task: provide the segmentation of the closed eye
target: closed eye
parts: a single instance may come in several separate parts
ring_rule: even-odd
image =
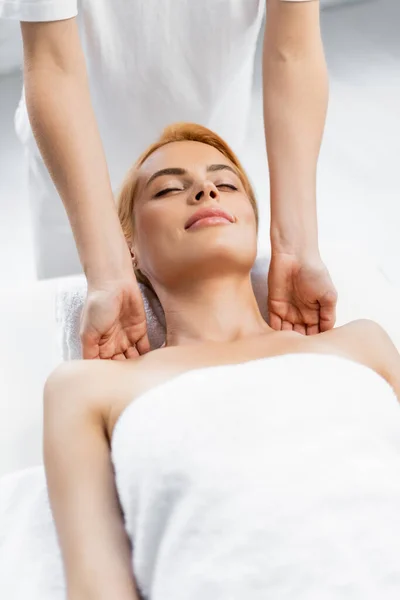
[[[161,197],[171,192],[180,192],[184,190],[177,188],[166,188],[162,190],[161,190],[154,195],[154,199],[155,198]]]
[[[220,184],[216,186],[219,189],[223,188],[227,188],[234,191],[237,191],[238,188],[235,186],[234,185],[225,183],[226,184]]]

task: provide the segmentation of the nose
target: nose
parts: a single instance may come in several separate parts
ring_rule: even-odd
[[[199,191],[195,194],[194,199],[195,203],[204,202],[208,200],[219,200],[219,192],[216,186],[211,182],[204,182],[200,187]]]

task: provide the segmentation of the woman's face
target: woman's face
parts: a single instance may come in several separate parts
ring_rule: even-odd
[[[256,257],[257,239],[255,213],[234,165],[214,147],[198,142],[186,141],[167,144],[152,154],[140,168],[137,193],[134,207],[135,227],[133,249],[137,259],[138,266],[156,288],[158,283],[165,286],[173,286],[185,281],[237,271],[250,271]]]

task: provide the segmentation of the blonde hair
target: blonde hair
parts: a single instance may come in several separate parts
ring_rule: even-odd
[[[237,157],[225,141],[215,133],[207,128],[197,124],[184,122],[171,125],[165,128],[159,139],[145,150],[127,173],[117,198],[117,210],[123,232],[128,243],[133,241],[135,224],[134,217],[134,206],[137,194],[140,166],[156,151],[169,143],[187,141],[194,141],[206,144],[215,148],[223,154],[237,169],[240,178],[255,214],[257,227],[258,227],[258,209],[253,189],[241,164]],[[152,289],[150,282],[140,270],[136,268],[135,273],[138,281]]]

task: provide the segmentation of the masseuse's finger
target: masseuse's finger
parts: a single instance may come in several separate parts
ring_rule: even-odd
[[[292,331],[293,329],[293,324],[287,321],[282,321],[282,330],[287,331]]]
[[[311,325],[307,326],[307,335],[315,335],[319,333],[319,325],[317,324],[313,325]]]
[[[279,331],[282,329],[282,319],[277,315],[273,313],[270,313],[269,318],[269,323],[272,329]]]
[[[303,335],[306,335],[306,326],[301,324],[295,324],[293,330],[294,328],[294,331]]]
[[[134,345],[139,355],[141,355],[145,354],[151,350],[150,343],[148,337],[147,332],[139,339],[135,340],[131,340],[132,346]]]
[[[96,335],[90,334],[86,332],[81,332],[80,336],[82,348],[82,355],[83,359],[95,359],[100,358],[99,337]]]
[[[126,360],[126,358],[124,354],[122,353],[121,353],[114,355],[112,358],[112,360],[118,360],[116,361]]]
[[[139,352],[137,350],[135,346],[131,346],[124,352],[125,356],[128,360],[131,359],[137,358],[139,356]]]
[[[325,295],[320,301],[320,331],[327,331],[333,328],[335,324],[336,318],[336,312],[337,294],[336,290],[334,290]]]

